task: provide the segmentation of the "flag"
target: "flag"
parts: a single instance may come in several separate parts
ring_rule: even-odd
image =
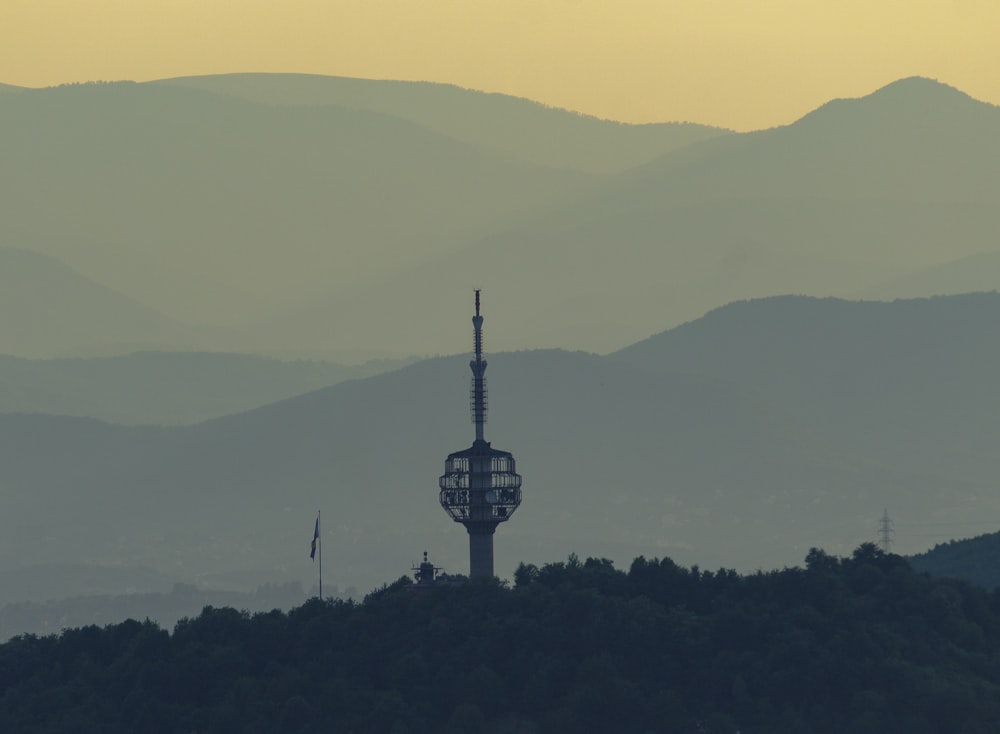
[[[316,519],[314,531],[314,535],[312,539],[311,545],[310,558],[314,560],[318,541],[320,536],[319,525],[319,514]]]

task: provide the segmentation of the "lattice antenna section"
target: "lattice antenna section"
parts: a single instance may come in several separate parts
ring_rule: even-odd
[[[472,372],[472,378],[470,392],[470,409],[472,421],[476,430],[476,441],[485,441],[484,431],[487,418],[488,398],[485,373],[487,368],[487,362],[483,357],[483,317],[480,312],[480,292],[477,288],[475,292],[475,314],[472,320],[474,328],[474,357],[470,364]]]

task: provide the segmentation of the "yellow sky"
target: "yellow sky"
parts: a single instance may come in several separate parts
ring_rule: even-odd
[[[98,79],[152,79],[186,75],[252,71],[293,72],[447,82],[476,89],[508,93],[604,117],[634,122],[688,120],[747,130],[790,122],[832,97],[861,96],[899,77],[921,75],[939,79],[981,99],[1000,104],[1000,2],[996,0],[0,0],[0,82],[34,87]]]

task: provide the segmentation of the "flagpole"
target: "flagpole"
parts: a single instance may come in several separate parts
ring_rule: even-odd
[[[317,527],[320,528],[318,541],[319,561],[319,599],[323,601],[322,580],[322,541],[321,518],[321,514],[318,509],[317,518]]]

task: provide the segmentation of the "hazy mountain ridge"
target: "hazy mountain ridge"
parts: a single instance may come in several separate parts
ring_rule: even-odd
[[[312,361],[285,362],[280,360],[240,354],[179,352],[175,353],[143,352],[118,357],[30,360],[0,355],[0,413],[41,413],[91,417],[114,423],[133,424],[190,424],[256,407],[349,379],[354,379],[397,368],[405,362],[374,362],[354,366]]]
[[[518,162],[509,157],[446,138],[408,122],[377,113],[332,107],[276,108],[192,89],[111,83],[44,90],[8,97],[0,108],[0,146],[10,165],[0,192],[1,240],[52,254],[89,277],[175,317],[195,324],[250,323],[253,315],[278,312],[333,289],[360,286],[369,277],[458,246],[469,230],[480,232],[550,201],[567,197],[590,178]]]
[[[331,326],[371,347],[378,337],[408,354],[427,346],[427,338],[412,324],[445,322],[454,307],[449,297],[454,282],[476,283],[490,294],[490,303],[513,324],[498,348],[553,346],[609,353],[668,325],[682,322],[730,300],[764,297],[786,292],[847,296],[902,269],[901,262],[926,261],[964,219],[965,212],[944,210],[916,202],[889,207],[876,202],[832,203],[787,201],[761,203],[740,201],[672,209],[652,205],[625,211],[593,201],[480,240],[466,250],[385,278],[377,287],[355,299],[331,297],[324,308],[297,312],[294,322],[281,322],[291,332],[314,333]],[[971,249],[981,250],[992,223],[991,207],[982,206],[975,222],[979,232]],[[375,295],[388,292],[410,305],[403,323],[394,309]],[[363,311],[369,320],[366,332],[352,327],[351,308]],[[813,237],[818,247],[799,246]]]
[[[377,80],[297,74],[230,74],[160,80],[157,84],[185,86],[238,96],[252,101],[291,106],[330,104],[385,113],[414,122],[451,138],[503,150],[528,161],[598,173],[618,172],[690,143],[729,133],[723,129],[683,122],[635,125],[594,118],[508,95],[484,93],[447,84]]]
[[[996,316],[1000,311],[1000,294],[990,292],[892,301],[856,301],[788,295],[731,303],[713,310],[698,319],[650,337],[612,355],[635,364],[668,364],[680,371],[695,369],[712,377],[784,384],[791,373],[822,381],[826,374],[816,370],[824,364],[829,369],[845,369],[844,359],[851,359],[851,366],[864,366],[857,360],[870,359],[878,369],[901,370],[914,359],[941,368],[959,359],[973,367],[1000,354],[996,340],[1000,333]]]
[[[205,338],[204,334],[168,318],[148,307],[87,278],[55,258],[23,249],[0,247],[0,353],[11,353],[35,357],[72,353],[130,351],[147,346],[193,346]]]
[[[0,572],[0,582],[8,591],[8,597],[31,603],[76,597],[104,595],[118,593],[166,593],[177,581],[153,568],[119,564],[102,566],[68,562],[43,565],[28,565]]]
[[[701,319],[657,335],[612,355],[635,365],[669,365],[680,372],[695,371],[707,377],[750,387],[786,402],[804,417],[812,415],[820,431],[827,420],[839,427],[853,423],[854,431],[838,438],[862,452],[869,441],[879,441],[885,458],[962,477],[965,452],[984,450],[994,434],[992,412],[998,407],[991,394],[991,373],[1000,363],[1000,296],[996,292],[882,303],[786,296],[733,304],[711,311]]]
[[[993,485],[998,470],[995,377],[1000,369],[1000,341],[985,327],[1000,323],[1000,296],[989,294],[888,304],[790,298],[735,304],[629,351],[607,357],[555,351],[490,354],[491,414],[486,436],[499,448],[513,451],[525,480],[525,505],[496,535],[497,571],[506,576],[519,560],[562,557],[574,551],[614,558],[665,555],[711,567],[767,568],[790,564],[815,545],[837,553],[875,537],[875,522],[885,506],[899,523],[932,522],[961,534],[965,522],[1000,516]],[[467,567],[467,534],[438,508],[436,482],[445,456],[473,440],[467,412],[468,366],[465,357],[429,359],[393,372],[337,385],[243,413],[184,428],[129,428],[58,416],[0,416],[0,541],[6,565],[57,562],[67,557],[98,564],[125,557],[193,582],[212,574],[240,571],[250,583],[295,580],[309,584],[308,544],[316,509],[323,509],[327,581],[362,588],[406,570],[424,548],[449,572]],[[897,533],[897,547],[908,554],[921,549],[922,538]],[[939,332],[951,335],[931,358]]]
[[[900,298],[912,298],[924,295],[950,295],[973,292],[994,291],[1000,288],[1000,252],[984,252],[960,258],[943,264],[921,269],[873,286],[855,296],[867,299],[890,300]]]
[[[788,125],[698,143],[640,166],[628,175],[633,181],[622,195],[669,197],[672,203],[696,203],[706,200],[787,196],[801,199],[820,198],[894,200],[925,199],[936,202],[963,200],[977,193],[994,200],[1000,190],[995,176],[988,175],[1000,152],[1000,107],[976,100],[955,89],[928,79],[916,77],[897,81],[859,98],[833,100]]]
[[[964,115],[968,111],[980,114],[979,120],[989,121],[991,112],[1000,109],[997,105],[974,98],[962,91],[942,81],[918,76],[896,80],[861,98],[840,98],[832,100],[804,116],[799,122],[803,124],[818,124],[829,128],[830,124],[848,124],[855,116],[865,116],[872,124],[880,124],[888,128],[897,127],[905,119],[917,123],[919,131],[948,132],[952,123],[967,124]],[[863,104],[866,100],[872,104]]]
[[[897,277],[967,255],[994,251],[1000,162],[1000,110],[918,79],[846,103],[847,116],[837,104],[788,126],[755,133],[736,134],[693,144],[618,176],[600,188],[524,223],[479,239],[462,252],[420,264],[408,272],[385,277],[377,292],[393,292],[412,307],[411,316],[437,324],[447,317],[445,303],[427,293],[448,293],[454,281],[479,284],[508,320],[517,339],[500,343],[500,349],[513,346],[581,348],[602,352],[620,348],[672,323],[680,323],[728,301],[793,292],[847,297]],[[392,310],[378,307],[373,296],[362,301],[375,326],[369,331],[414,349],[414,330],[396,324]],[[902,132],[916,109],[953,122]],[[343,302],[332,296],[324,313],[334,313],[341,333],[350,328],[336,316],[346,312]],[[297,327],[318,329],[322,318],[301,312]],[[948,112],[934,111],[941,98],[953,104]]]
[[[448,324],[457,283],[482,287],[512,327],[493,344],[496,349],[558,347],[607,353],[729,301],[785,293],[849,296],[965,256],[995,252],[995,211],[1000,198],[1000,112],[927,79],[903,80],[860,99],[833,102],[789,126],[698,141],[615,176],[582,175],[523,163],[512,154],[460,141],[388,113],[326,105],[268,105],[171,83],[90,85],[7,96],[0,108],[0,130],[24,175],[0,197],[0,240],[54,254],[89,277],[192,325],[228,324],[195,348],[344,359],[453,352],[457,331],[426,329],[426,324]],[[487,95],[456,89],[280,77],[218,77],[205,84],[268,83],[268,94],[296,96],[298,84],[378,90],[379,104],[433,110],[424,93],[478,105]],[[554,110],[546,125],[598,124]],[[512,105],[544,113],[528,102],[490,97],[485,107]]]

